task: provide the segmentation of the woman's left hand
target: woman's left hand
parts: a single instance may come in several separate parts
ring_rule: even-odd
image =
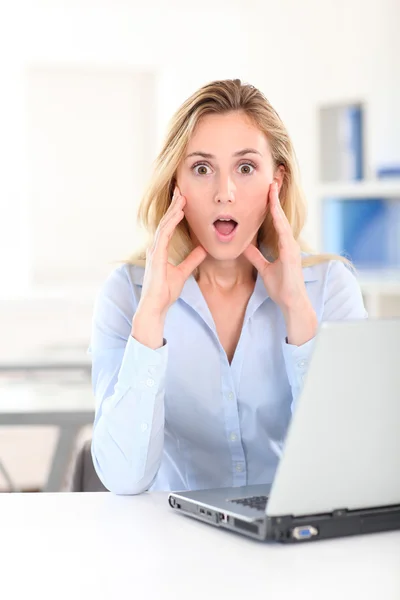
[[[286,324],[288,336],[288,343],[299,346],[303,344],[315,336],[318,324],[317,317],[308,296],[304,281],[302,266],[300,246],[294,238],[291,227],[280,204],[277,183],[273,181],[269,190],[269,205],[273,220],[278,235],[279,257],[273,262],[269,262],[256,247],[252,244],[244,251],[244,255],[256,268],[260,274],[270,298],[281,308]]]

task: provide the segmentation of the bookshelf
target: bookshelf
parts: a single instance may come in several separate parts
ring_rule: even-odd
[[[366,121],[368,113],[364,102],[352,102],[320,107],[318,127],[319,145],[319,178],[318,191],[320,234],[320,247],[324,250],[329,250],[325,245],[329,241],[323,234],[331,231],[324,228],[324,202],[332,200],[341,202],[358,200],[363,201],[364,209],[360,203],[360,215],[365,208],[371,210],[372,204],[365,204],[370,199],[379,199],[392,204],[400,201],[400,177],[375,178],[365,177],[366,173],[370,174],[373,170],[366,162],[366,157],[368,145]],[[381,317],[400,316],[400,265],[397,261],[391,268],[358,268],[357,273],[367,309],[370,317]],[[395,255],[400,257],[400,226],[394,228],[395,235],[391,234],[391,244],[395,246]],[[338,226],[344,228],[338,231],[345,231],[349,221],[342,216],[342,221],[338,218],[332,224],[332,232]],[[377,240],[380,245],[389,238],[382,235]],[[350,212],[356,210],[353,202],[347,206]],[[349,239],[356,239],[358,232],[357,227]],[[345,210],[346,205],[342,205],[343,215],[349,213]],[[374,250],[375,246],[371,243],[370,247]],[[366,236],[365,242],[371,238]]]
[[[370,318],[388,317],[393,316],[400,317],[400,268],[384,269],[366,269],[358,268],[357,274],[367,310]],[[400,202],[400,180],[394,181],[372,181],[326,183],[320,185],[318,194],[321,205],[319,212],[321,221],[323,217],[322,202],[329,198],[341,199],[345,201],[350,199],[354,200],[380,197]],[[400,231],[398,241],[400,246]],[[323,246],[322,233],[321,242]]]
[[[337,182],[320,184],[319,189],[319,195],[322,199],[331,197],[347,199],[364,199],[370,197],[383,197],[397,199],[400,201],[400,178],[398,179],[376,180],[366,180],[350,182]]]
[[[400,317],[400,268],[384,269],[368,269],[358,268],[357,275],[370,318],[397,316]],[[325,184],[320,186],[319,197],[321,204],[319,212],[322,221],[322,202],[328,198],[333,198],[346,200],[351,199],[361,199],[381,197],[400,201],[400,182],[380,182],[370,181],[372,182]],[[398,241],[400,246],[400,231]],[[389,309],[384,307],[389,304]]]

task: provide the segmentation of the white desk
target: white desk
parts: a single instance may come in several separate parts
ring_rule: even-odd
[[[166,494],[149,494],[133,497],[118,497],[108,493],[80,494],[0,494],[0,591],[7,600],[27,598],[89,600],[93,599],[172,600],[229,600],[258,598],[272,600],[400,600],[400,532],[377,534],[291,546],[260,543],[232,533],[222,531],[174,513],[168,506]]]
[[[19,378],[16,374],[13,381],[10,375],[0,377],[0,426],[26,425],[31,426],[42,425],[57,426],[60,431],[47,482],[44,491],[56,491],[60,489],[73,452],[76,437],[82,427],[93,423],[95,401],[89,381],[74,380],[64,374],[64,383],[60,385],[55,382],[61,375],[55,370],[52,374],[53,382],[48,379],[46,384],[43,380]],[[30,451],[35,452],[33,447]]]

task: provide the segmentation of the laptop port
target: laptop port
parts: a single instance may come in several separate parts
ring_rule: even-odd
[[[207,511],[207,516],[208,516],[212,517],[212,513],[209,511]]]
[[[241,519],[234,518],[234,526],[237,528],[256,534],[258,534],[258,526],[257,524],[241,520]]]
[[[202,508],[199,509],[200,514],[205,514],[205,510]]]
[[[292,537],[298,540],[302,540],[309,539],[313,537],[318,535],[318,531],[315,527],[311,526],[297,526],[299,527],[295,527],[292,531]]]
[[[175,508],[180,509],[181,507],[181,506],[174,497],[169,497],[169,503],[172,508]]]
[[[219,521],[221,522],[228,523],[230,522],[230,518],[229,515],[223,514],[224,513],[219,513],[218,516]]]

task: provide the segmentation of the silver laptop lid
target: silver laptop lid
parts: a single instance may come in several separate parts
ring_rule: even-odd
[[[359,509],[400,504],[400,319],[323,323],[319,331],[302,393],[295,408],[267,507],[267,516],[304,515],[330,512],[340,509]]]

